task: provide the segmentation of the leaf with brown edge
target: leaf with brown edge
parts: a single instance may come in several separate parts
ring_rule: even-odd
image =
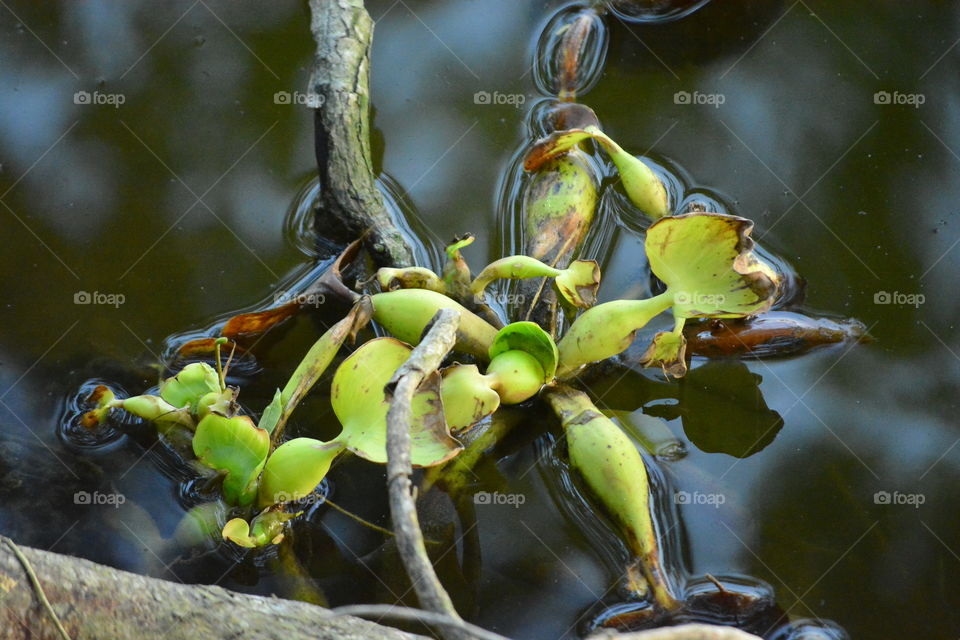
[[[594,260],[576,260],[567,268],[562,271],[555,279],[555,283],[562,296],[572,305],[579,308],[590,308],[596,303],[597,295],[600,284],[601,276],[599,264]]]
[[[687,368],[685,355],[687,344],[686,339],[682,332],[674,332],[660,332],[655,335],[648,348],[641,358],[640,363],[645,367],[660,366],[667,378],[681,378],[687,374]]]
[[[389,403],[385,393],[385,387],[396,371],[406,362],[412,349],[409,345],[393,338],[378,338],[365,343],[345,360],[334,375],[331,396],[332,408],[343,426],[341,434],[332,441],[344,445],[354,453],[373,462],[383,463],[387,461],[386,446],[387,418]],[[411,461],[414,467],[426,467],[440,464],[456,455],[463,447],[451,436],[444,419],[440,388],[441,374],[434,372],[419,388],[412,402],[413,418],[410,429]]]
[[[673,313],[676,318],[710,317],[723,318],[743,317],[768,311],[776,298],[780,285],[780,277],[771,266],[763,262],[753,253],[754,243],[750,236],[754,224],[745,218],[715,213],[693,213],[660,219],[647,230],[645,249],[652,272],[667,285],[667,293],[673,300]]]

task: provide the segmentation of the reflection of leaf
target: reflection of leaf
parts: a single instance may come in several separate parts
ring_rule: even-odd
[[[743,459],[758,452],[772,442],[784,424],[781,415],[767,406],[760,387],[762,377],[750,371],[742,362],[708,362],[692,371],[679,383],[679,411],[682,417],[685,434],[692,443],[704,452],[720,452]]]
[[[331,397],[332,408],[343,426],[343,432],[333,441],[341,443],[358,455],[374,462],[386,463],[386,418],[389,407],[384,388],[398,368],[407,360],[412,349],[409,345],[392,338],[379,338],[368,342],[358,349],[341,364],[334,376]],[[450,434],[444,421],[440,391],[440,374],[435,372],[424,381],[413,400],[413,419],[410,431],[412,465],[421,467],[430,466],[446,461],[458,453],[462,447]]]

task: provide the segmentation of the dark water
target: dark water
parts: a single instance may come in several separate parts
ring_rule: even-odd
[[[618,143],[651,158],[727,207],[758,222],[756,236],[806,278],[808,307],[862,319],[878,342],[777,361],[697,363],[686,382],[663,383],[652,371],[616,377],[592,389],[604,407],[634,415],[661,414],[688,455],[661,463],[664,487],[691,495],[689,504],[670,505],[683,520],[675,534],[690,574],[743,574],[766,582],[793,617],[833,619],[854,638],[958,637],[960,555],[958,390],[960,373],[955,277],[960,260],[959,8],[946,2],[747,2],[718,0],[678,23],[627,26],[612,18],[604,74],[585,98]],[[179,519],[197,499],[190,475],[162,445],[131,423],[90,442],[63,425],[82,386],[96,377],[135,394],[157,384],[156,364],[171,335],[202,328],[232,310],[256,304],[306,269],[312,247],[286,218],[314,174],[311,116],[302,105],[275,103],[275,93],[302,91],[312,50],[306,7],[300,2],[17,2],[0,6],[0,209],[3,274],[0,314],[0,531],[18,541],[165,578],[255,592],[291,594],[270,553],[246,559],[222,549],[189,549],[170,540]],[[563,3],[498,0],[447,2],[375,0],[368,6],[377,23],[372,80],[376,165],[435,245],[467,230],[480,237],[466,255],[476,266],[499,255],[505,174],[522,142],[529,111],[541,98],[530,63],[542,29]],[[523,505],[476,505],[476,522],[444,533],[464,541],[440,563],[441,575],[472,620],[516,638],[552,638],[581,629],[597,601],[616,604],[622,557],[616,539],[567,499],[560,460],[544,453],[558,433],[534,415],[520,414],[512,437],[477,469],[477,489],[524,495]],[[295,534],[297,554],[333,603],[413,601],[380,537],[332,511],[317,507]],[[240,371],[245,406],[259,410],[335,311],[300,319],[258,352],[257,370]],[[337,503],[386,524],[382,468],[348,459],[330,475]],[[606,259],[604,299],[645,288],[641,242],[606,218],[612,249]],[[321,391],[300,409],[293,432],[328,438],[338,430]],[[76,491],[124,495],[122,506],[76,504]],[[475,103],[476,92],[524,96],[524,105]],[[75,93],[87,91],[98,104],[76,104]],[[97,293],[95,304],[79,304],[78,292]],[[741,459],[759,439],[763,449]]]

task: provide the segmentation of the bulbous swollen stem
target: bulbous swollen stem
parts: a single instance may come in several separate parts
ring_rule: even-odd
[[[497,260],[485,267],[470,285],[470,290],[473,295],[478,297],[482,296],[486,287],[495,279],[520,279],[540,277],[554,277],[560,274],[561,270],[557,269],[531,257],[520,255],[515,255]]]
[[[542,365],[531,355],[521,350],[511,350],[500,354],[492,359],[484,378],[490,381],[490,387],[496,391],[504,404],[518,404],[531,398],[538,393],[544,382],[544,371]]]
[[[579,316],[558,344],[560,357],[557,378],[564,379],[571,377],[582,365],[615,356],[627,349],[633,341],[635,332],[646,325],[651,319],[672,306],[674,294],[668,290],[660,295],[642,300],[618,300],[599,305],[588,310]]]

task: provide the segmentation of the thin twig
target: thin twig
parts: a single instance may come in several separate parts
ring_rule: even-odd
[[[449,596],[438,579],[426,550],[414,500],[411,478],[410,428],[413,420],[412,400],[418,388],[425,378],[436,370],[455,343],[461,314],[454,309],[440,309],[434,317],[431,327],[405,363],[399,368],[385,389],[390,402],[387,418],[387,477],[391,515],[401,558],[422,607],[461,622]],[[464,638],[463,634],[448,627],[443,634],[447,639]]]
[[[460,619],[437,613],[413,608],[390,605],[350,605],[335,608],[330,611],[337,615],[348,615],[363,618],[391,618],[399,620],[420,622],[431,625],[448,627],[467,633],[480,640],[509,640],[503,636],[489,631]]]
[[[328,498],[325,498],[324,502],[335,510],[361,524],[362,525],[389,536],[394,536],[395,533],[385,528],[368,521],[344,508],[336,504]]]
[[[29,561],[13,540],[7,537],[3,537],[3,540],[11,550],[23,567],[30,581],[36,595],[41,602],[44,608],[52,620],[60,636],[64,640],[71,640],[71,637],[63,626],[59,618],[48,599]]]

